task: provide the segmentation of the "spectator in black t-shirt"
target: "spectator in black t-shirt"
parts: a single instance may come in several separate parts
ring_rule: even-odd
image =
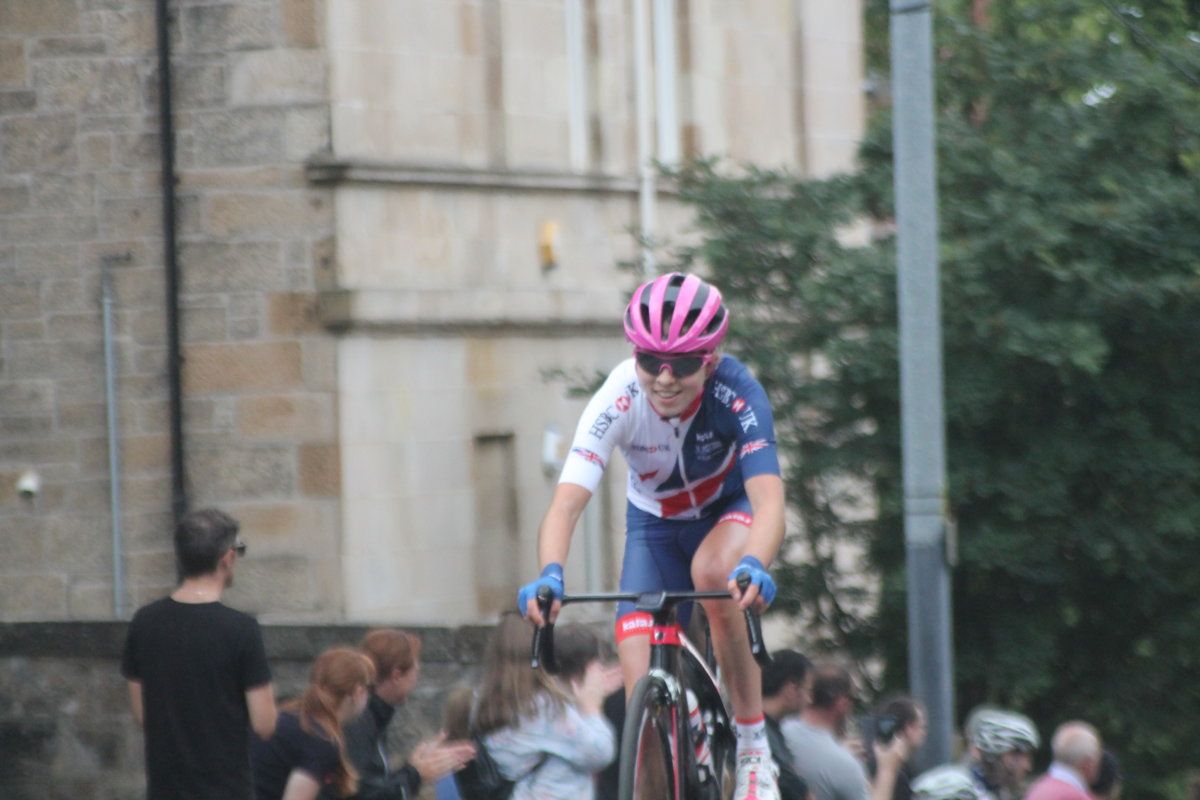
[[[347,757],[342,726],[366,708],[369,686],[375,681],[375,669],[369,658],[358,650],[347,647],[335,647],[323,652],[312,665],[309,684],[300,698],[283,706],[274,736],[267,740],[255,737],[251,746],[256,800],[315,800],[323,787],[340,797],[351,795],[357,790],[358,775]]]
[[[773,652],[771,660],[762,670],[762,685],[763,707],[769,745],[779,771],[778,783],[781,800],[805,800],[809,794],[807,784],[795,770],[794,759],[780,728],[780,723],[783,718],[801,713],[811,702],[811,690],[813,679],[811,662],[802,654],[793,650],[784,649]]]
[[[261,632],[256,619],[219,603],[223,590],[232,583],[235,566],[246,546],[237,539],[239,524],[223,511],[208,509],[186,514],[177,524],[173,540],[181,583],[171,595],[139,609],[128,628],[121,669],[128,682],[133,715],[144,731],[148,800],[246,800],[252,793],[248,730],[269,737],[276,726],[276,706]]]

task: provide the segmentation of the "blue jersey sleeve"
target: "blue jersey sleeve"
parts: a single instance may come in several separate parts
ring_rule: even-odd
[[[765,391],[745,366],[731,357],[725,356],[715,377],[714,393],[718,401],[727,408],[734,418],[736,449],[736,457],[744,480],[762,474],[780,475],[772,409]]]

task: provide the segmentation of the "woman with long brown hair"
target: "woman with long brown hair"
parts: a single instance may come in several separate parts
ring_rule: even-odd
[[[541,670],[531,670],[529,659],[530,630],[518,614],[504,614],[490,642],[485,659],[485,670],[472,725],[505,778],[516,782],[511,800],[591,800],[594,789],[594,775],[615,757],[615,733],[601,711],[603,698],[622,683],[619,670],[603,666],[598,659],[589,660],[580,673],[561,682]]]
[[[347,759],[342,725],[361,713],[366,706],[369,688],[375,680],[375,670],[371,660],[363,653],[350,647],[335,647],[323,652],[312,665],[309,685],[298,699],[286,704],[281,711],[274,736],[266,741],[257,738],[251,743],[256,800],[315,800],[324,786],[341,796],[352,795],[357,789],[357,773]]]

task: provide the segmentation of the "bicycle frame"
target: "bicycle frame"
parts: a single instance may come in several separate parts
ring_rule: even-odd
[[[636,610],[651,614],[649,676],[651,689],[656,695],[655,701],[661,708],[671,708],[672,726],[676,733],[679,754],[671,756],[676,797],[701,797],[700,785],[719,778],[722,766],[715,763],[730,745],[732,738],[732,725],[708,657],[701,655],[675,622],[675,607],[682,602],[701,600],[732,600],[730,593],[722,591],[660,591],[647,593],[608,593],[567,596],[560,599],[563,603],[632,601]],[[700,709],[702,724],[711,744],[720,744],[721,751],[713,751],[715,768],[703,775],[698,767],[688,721],[689,707],[685,689],[692,689]],[[553,624],[534,630],[531,664],[534,669],[544,666],[550,673],[555,671],[553,651]],[[752,652],[760,664],[768,663],[770,657],[763,643],[760,623],[756,614],[748,609],[744,613]],[[547,619],[552,600],[547,593],[539,593],[538,602]],[[692,662],[700,674],[690,677],[684,673],[686,661]]]

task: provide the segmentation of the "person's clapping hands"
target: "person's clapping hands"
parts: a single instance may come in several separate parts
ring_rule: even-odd
[[[475,747],[472,742],[465,740],[446,741],[446,735],[443,731],[437,738],[417,744],[409,758],[409,762],[419,773],[423,783],[433,783],[446,775],[462,769],[475,755]]]

